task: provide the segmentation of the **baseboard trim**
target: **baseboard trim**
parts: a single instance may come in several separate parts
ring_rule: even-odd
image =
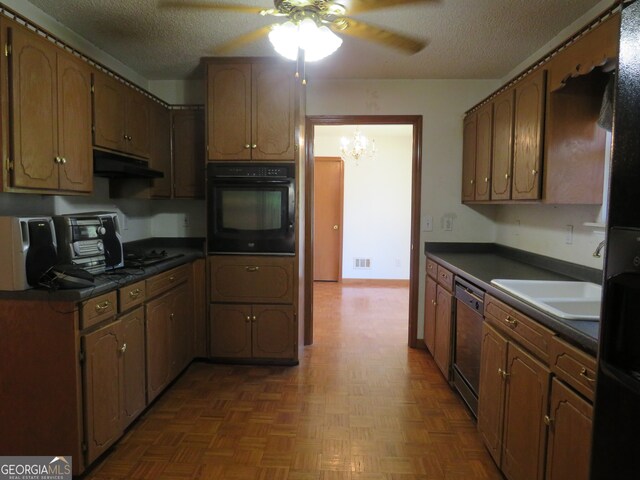
[[[345,286],[382,287],[389,288],[409,288],[410,284],[410,280],[382,279],[343,279],[341,283]]]

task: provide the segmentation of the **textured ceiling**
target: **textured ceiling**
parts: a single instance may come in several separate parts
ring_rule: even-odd
[[[540,48],[559,32],[596,4],[599,0],[436,0],[420,5],[394,7],[358,15],[354,18],[429,42],[425,50],[411,56],[348,36],[342,47],[332,56],[308,67],[308,74],[318,78],[461,78],[500,78]],[[213,55],[213,48],[235,37],[272,23],[278,19],[243,13],[197,10],[159,9],[156,0],[29,0],[37,7],[150,80],[190,78],[194,76],[201,57]],[[238,56],[271,56],[275,54],[265,38],[232,53]],[[268,0],[225,0],[223,3],[271,7],[273,3]]]

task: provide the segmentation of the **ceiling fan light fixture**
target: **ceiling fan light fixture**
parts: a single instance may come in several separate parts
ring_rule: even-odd
[[[274,26],[269,34],[269,39],[277,53],[290,60],[296,60],[298,57],[298,49],[304,50],[305,55],[304,57],[305,61],[310,62],[317,61],[330,55],[336,51],[342,44],[342,39],[333,33],[328,27],[324,26],[319,27],[314,19],[306,17],[296,24],[292,21],[288,21],[282,24],[278,24]]]

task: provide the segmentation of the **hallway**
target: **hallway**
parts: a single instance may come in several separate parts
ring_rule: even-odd
[[[427,352],[407,348],[408,282],[368,284],[316,283],[315,288],[315,344],[305,348],[299,367],[260,367],[195,363],[140,419],[106,458],[88,477],[98,479],[182,479],[186,478],[255,480],[357,480],[502,479],[481,442],[473,422],[461,402],[449,387]]]

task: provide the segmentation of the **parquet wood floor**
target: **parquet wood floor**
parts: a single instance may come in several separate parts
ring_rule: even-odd
[[[96,479],[351,480],[461,480],[502,478],[482,444],[473,421],[460,400],[446,383],[428,353],[407,348],[407,319],[408,289],[405,282],[384,285],[317,283],[315,290],[315,344],[306,348],[298,367],[274,367],[219,365],[196,363],[140,418],[111,452],[86,478]]]

